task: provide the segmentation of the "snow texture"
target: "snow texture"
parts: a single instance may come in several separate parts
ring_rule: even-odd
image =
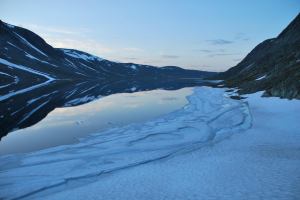
[[[300,199],[300,156],[299,152],[300,146],[300,100],[285,100],[277,98],[261,98],[262,92],[247,96],[247,100],[253,118],[252,127],[241,134],[236,134],[220,142],[211,142],[203,148],[189,146],[185,153],[179,152],[169,157],[140,165],[106,173],[102,173],[91,183],[86,179],[79,184],[71,181],[63,187],[50,190],[46,193],[34,196],[38,199],[42,197],[46,200],[73,199],[108,199],[112,200],[127,199],[136,199],[140,200],[159,199],[181,200],[186,199],[197,200],[201,199],[208,200],[239,200],[243,199],[258,200],[264,199],[273,200],[291,200]],[[215,99],[208,99],[215,96],[208,95],[207,98],[199,98],[205,102],[214,104]],[[227,101],[222,104],[226,107]]]
[[[254,79],[258,81],[259,80],[265,79],[266,77],[266,75],[260,77],[256,79]]]
[[[194,94],[188,97],[189,103],[181,109],[146,123],[134,124],[115,128],[81,139],[78,144],[61,146],[27,154],[8,155],[0,157],[0,198],[7,199],[103,199],[107,200],[118,199],[146,200],[151,199],[216,199],[252,199],[299,199],[300,195],[299,183],[300,179],[300,125],[298,121],[300,117],[300,101],[295,100],[291,101],[277,98],[262,98],[260,93],[249,95],[246,100],[232,100],[225,94],[223,89],[215,89],[203,87],[195,89]]]
[[[78,98],[71,100],[64,104],[64,107],[74,106],[77,105],[89,102],[96,99],[100,98],[100,96],[96,97],[97,96],[83,96],[85,97]]]
[[[130,68],[134,70],[136,70],[137,69],[136,65],[130,65]]]
[[[30,47],[39,53],[47,57],[49,57],[47,55],[33,45],[29,42],[23,37],[20,35],[16,33],[15,33],[21,40],[22,42]]]
[[[82,59],[88,61],[96,61],[94,60],[102,61],[103,59],[96,56],[91,55],[83,53],[81,53],[68,49],[63,49],[64,52],[68,55],[75,58]]]
[[[251,118],[247,104],[241,101],[233,100],[223,95],[223,91],[219,89],[200,88],[195,90],[194,94],[188,97],[189,103],[184,108],[159,118],[155,120],[140,124],[133,124],[108,130],[80,140],[80,143],[52,148],[33,153],[25,154],[4,156],[0,158],[1,163],[0,184],[4,186],[0,188],[0,193],[3,198],[15,199],[16,198],[30,198],[41,195],[48,194],[53,190],[59,190],[66,187],[70,189],[100,180],[102,176],[141,165],[169,158],[175,157],[184,153],[191,152],[206,146],[218,143],[233,134],[248,129],[251,125]]]
[[[135,91],[138,89],[136,87],[132,87],[131,89],[130,87],[130,91],[134,92]]]
[[[55,67],[59,67],[46,61],[41,60],[24,51],[25,52],[25,56],[31,59],[39,61],[39,62],[54,66]]]
[[[15,29],[15,26],[7,23],[5,23],[6,26],[13,29],[14,27]]]

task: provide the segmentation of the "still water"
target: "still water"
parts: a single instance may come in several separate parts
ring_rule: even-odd
[[[30,127],[12,132],[2,138],[0,144],[0,155],[6,154],[30,152],[55,146],[69,144],[78,142],[78,138],[85,137],[92,133],[100,132],[105,129],[113,127],[126,125],[130,123],[137,123],[146,121],[181,108],[187,103],[186,96],[192,93],[192,88],[185,88],[171,91],[163,90],[156,90],[131,93],[124,93],[114,94],[79,106],[58,108],[49,113],[45,119]]]

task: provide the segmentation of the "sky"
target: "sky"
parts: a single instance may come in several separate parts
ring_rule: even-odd
[[[259,43],[268,38],[276,37],[300,11],[300,0],[173,0],[47,0],[0,0],[0,20],[29,29],[38,34],[54,47],[65,48],[71,48],[85,51],[109,60],[123,62],[129,62],[159,66],[165,66],[170,65],[193,69],[212,71],[223,71],[237,64]]]

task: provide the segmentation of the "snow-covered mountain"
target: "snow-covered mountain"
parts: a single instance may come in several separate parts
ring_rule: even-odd
[[[31,87],[39,87],[57,79],[86,80],[107,79],[111,80],[144,79],[151,79],[154,81],[162,78],[167,79],[190,78],[203,78],[211,75],[214,73],[191,70],[187,70],[177,67],[168,66],[159,68],[147,65],[143,65],[131,63],[123,63],[113,62],[78,50],[68,49],[54,48],[48,44],[40,37],[34,33],[26,29],[8,24],[0,21],[0,89],[1,101],[12,90],[21,90],[26,88],[27,91]]]
[[[265,91],[264,96],[276,96],[286,98],[296,98],[300,99],[300,13],[276,38],[269,39],[264,41],[255,47],[239,64],[225,72],[219,74],[214,78],[225,79],[225,85],[228,87],[240,87],[240,93],[252,93],[258,91]]]
[[[114,62],[77,50],[72,49],[54,48],[48,44],[40,37],[36,34],[26,29],[8,24],[0,20],[0,128],[0,138],[9,132],[17,129],[27,127],[36,123],[45,117],[49,112],[58,107],[71,106],[83,104],[103,96],[107,96],[115,93],[124,92],[131,92],[156,89],[158,88],[169,89],[177,89],[189,86],[202,85],[202,79],[216,74],[212,72],[206,72],[194,70],[188,70],[173,66],[159,67],[129,63],[122,63]]]

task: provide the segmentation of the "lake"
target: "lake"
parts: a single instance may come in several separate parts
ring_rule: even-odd
[[[55,146],[76,143],[79,138],[85,137],[90,134],[114,127],[119,126],[123,126],[132,123],[137,123],[147,121],[178,109],[182,107],[187,103],[186,96],[192,93],[192,87],[188,87],[174,90],[169,90],[157,89],[149,91],[141,91],[133,92],[140,87],[136,85],[128,87],[127,93],[121,92],[98,98],[86,98],[86,96],[79,98],[80,101],[88,99],[87,103],[78,101],[78,98],[68,101],[68,103],[64,102],[64,106],[59,106],[53,109],[45,109],[41,109],[42,102],[37,103],[35,108],[31,108],[31,111],[26,113],[20,121],[24,122],[24,118],[29,121],[25,128],[18,127],[19,130],[14,129],[0,140],[0,154],[22,153],[35,151]],[[57,93],[48,89],[47,94],[42,94],[38,93],[38,97],[27,99],[26,106],[41,99],[45,95],[45,102],[49,102],[48,94]],[[79,89],[79,84],[77,84],[78,94],[83,93],[91,88],[96,89],[95,85],[87,87],[81,90]],[[38,116],[45,110],[45,118]],[[32,110],[37,111],[37,116],[33,115]],[[70,96],[70,92],[64,92]],[[72,105],[76,101],[78,105]],[[13,110],[17,110],[12,105]],[[57,103],[57,100],[52,102]]]

